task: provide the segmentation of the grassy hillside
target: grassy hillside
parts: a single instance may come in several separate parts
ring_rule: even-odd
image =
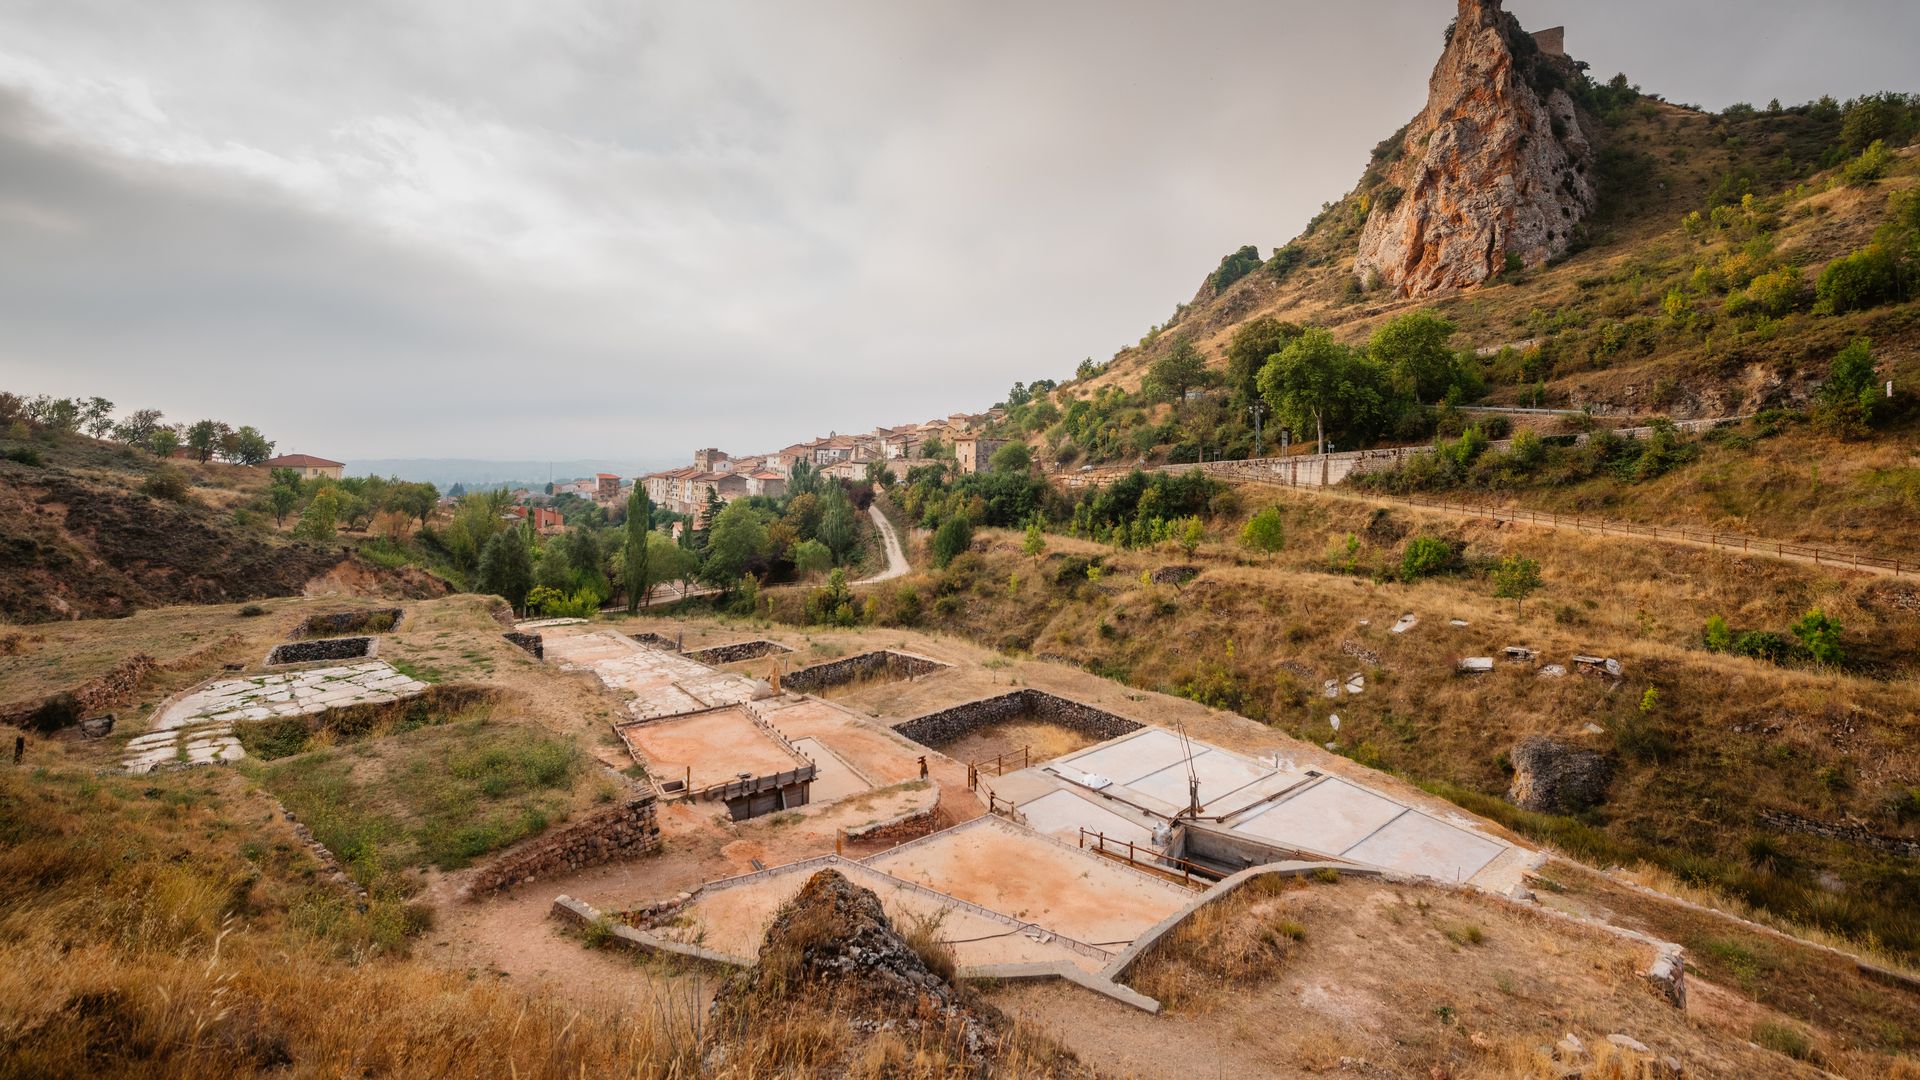
[[[1861,842],[1826,839],[1764,823],[1761,813],[1773,810],[1824,823],[1855,823],[1880,836],[1920,840],[1920,743],[1908,722],[1920,709],[1920,592],[1913,583],[1694,549],[1469,522],[1338,499],[1248,490],[1233,510],[1222,499],[1193,558],[1170,543],[1129,551],[1050,534],[1044,556],[1027,557],[1021,534],[996,531],[945,569],[872,590],[871,621],[930,626],[1018,653],[1065,660],[1124,683],[1181,695],[1260,720],[1409,778],[1521,832],[1600,865],[1643,861],[1739,897],[1780,917],[1849,936],[1912,961],[1920,956],[1920,880],[1910,861]],[[1606,802],[1556,815],[1520,811],[1505,802],[1513,745],[1527,735],[1548,734],[1607,753],[1616,771]],[[1564,666],[1575,653],[1619,658],[1624,678],[1539,677],[1531,666],[1503,665],[1485,677],[1456,674],[1460,657],[1498,655],[1505,645],[1523,645]],[[1775,634],[1784,645],[1778,663],[1706,647],[1707,620],[1718,615],[1736,632]],[[1801,653],[1790,627],[1816,608],[1840,625],[1841,658],[1824,665]],[[1286,542],[1269,561],[1233,541],[1257,506],[1277,504]],[[1536,560],[1542,587],[1520,600],[1496,598],[1495,572],[1508,555]],[[1407,551],[1420,540],[1440,551],[1435,572],[1407,580]],[[1326,699],[1322,682],[1364,673],[1364,694]],[[1152,572],[1182,563],[1199,569],[1187,585],[1154,583]],[[781,594],[775,616],[803,622],[804,596]],[[1419,616],[1417,629],[1397,636],[1386,629],[1404,612]]]
[[[0,618],[22,622],[123,615],[145,608],[186,603],[213,604],[298,594],[317,579],[332,573],[344,586],[409,596],[432,595],[443,590],[423,574],[382,569],[351,558],[352,543],[297,542],[276,523],[264,499],[269,479],[262,470],[239,465],[158,458],[124,445],[22,424],[0,438]]]

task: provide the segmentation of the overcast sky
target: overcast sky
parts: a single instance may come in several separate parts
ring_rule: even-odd
[[[1282,243],[1356,179],[1371,147],[1416,113],[1453,4],[1440,0],[1373,2],[854,2],[358,0],[0,0],[0,387],[160,407],[172,418],[254,423],[286,449],[342,458],[405,457],[680,459],[699,444],[762,451],[805,437],[988,407],[1017,379],[1065,378],[1083,356],[1102,359],[1171,313],[1227,250]],[[1528,29],[1567,22],[1569,52],[1675,100],[1706,106],[1920,87],[1920,5],[1910,0],[1699,2],[1509,0]]]

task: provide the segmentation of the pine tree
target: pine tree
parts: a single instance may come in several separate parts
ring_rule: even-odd
[[[648,543],[652,512],[651,504],[642,484],[636,483],[628,501],[622,564],[623,583],[626,593],[626,607],[629,614],[637,613],[643,596],[651,584]]]

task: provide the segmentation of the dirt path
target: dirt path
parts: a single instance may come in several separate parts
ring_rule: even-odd
[[[856,585],[874,583],[901,577],[908,573],[911,567],[904,553],[899,537],[890,522],[875,504],[868,507],[870,518],[883,537],[887,559],[887,568],[877,574],[852,583]]]
[[[1278,487],[1315,496],[1367,503],[1371,505],[1406,507],[1463,519],[1495,521],[1547,529],[1680,545],[1740,555],[1890,576],[1920,577],[1920,563],[1839,551],[1731,533],[1635,523],[1584,515],[1548,513],[1519,508],[1448,502],[1436,499],[1371,495],[1352,490],[1264,483],[1236,478],[1257,487]]]

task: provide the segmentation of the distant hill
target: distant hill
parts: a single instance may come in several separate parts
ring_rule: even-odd
[[[661,459],[640,460],[592,459],[563,461],[495,460],[458,458],[444,459],[420,458],[379,459],[346,459],[346,476],[372,475],[397,477],[402,480],[433,483],[443,490],[456,483],[472,486],[504,485],[539,489],[549,482],[591,476],[599,472],[609,472],[630,478],[683,463]]]

